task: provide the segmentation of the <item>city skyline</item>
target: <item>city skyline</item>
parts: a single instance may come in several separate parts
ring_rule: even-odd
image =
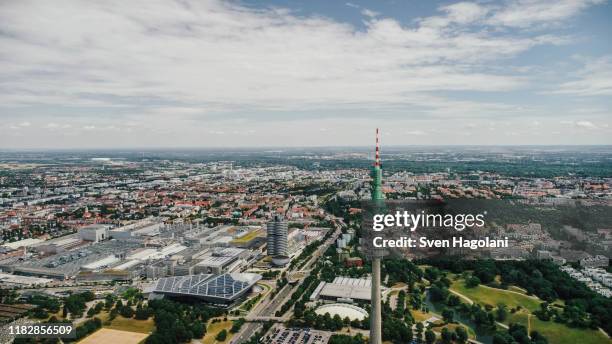
[[[76,2],[10,1],[0,5],[0,49],[2,58],[0,108],[0,146],[6,149],[129,148],[368,146],[373,127],[381,127],[385,146],[418,145],[611,145],[612,46],[607,35],[611,30],[612,3],[603,0],[559,1],[531,1],[416,2],[408,4],[390,1],[312,2],[285,1],[199,2]]]

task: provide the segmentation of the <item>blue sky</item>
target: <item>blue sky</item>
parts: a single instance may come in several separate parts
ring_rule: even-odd
[[[612,4],[606,0],[415,1],[169,1],[50,1],[11,0],[0,3],[0,148],[287,146],[369,145],[374,127],[382,127],[384,144],[612,144]]]

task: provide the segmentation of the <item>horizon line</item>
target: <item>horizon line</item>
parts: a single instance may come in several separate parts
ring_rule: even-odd
[[[237,149],[249,150],[272,149],[302,149],[349,148],[371,148],[370,145],[306,145],[302,146],[178,146],[174,147],[170,146],[162,146],[142,147],[136,146],[114,147],[92,147],[84,148],[74,147],[52,148],[33,147],[31,148],[1,148],[0,152],[31,151],[81,151],[104,150],[203,150],[209,150],[218,149],[222,150]],[[382,146],[390,148],[427,147],[527,147],[612,147],[612,143],[608,144],[424,144],[416,145],[412,144],[400,145],[395,144]]]

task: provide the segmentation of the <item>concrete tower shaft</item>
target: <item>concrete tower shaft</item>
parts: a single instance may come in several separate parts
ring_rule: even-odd
[[[382,328],[381,305],[381,257],[375,254],[372,258],[372,280],[371,295],[370,338],[370,344],[382,344]],[[379,130],[377,127],[376,132],[376,153],[374,165],[372,169],[372,201],[378,204],[382,203],[384,199],[382,188],[382,168],[380,158],[380,143]]]

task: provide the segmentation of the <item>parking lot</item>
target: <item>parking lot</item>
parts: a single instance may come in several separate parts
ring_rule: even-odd
[[[276,327],[271,330],[271,335],[267,336],[263,341],[263,343],[270,344],[324,344],[328,343],[331,333],[317,330],[294,328],[289,329],[282,327]]]

